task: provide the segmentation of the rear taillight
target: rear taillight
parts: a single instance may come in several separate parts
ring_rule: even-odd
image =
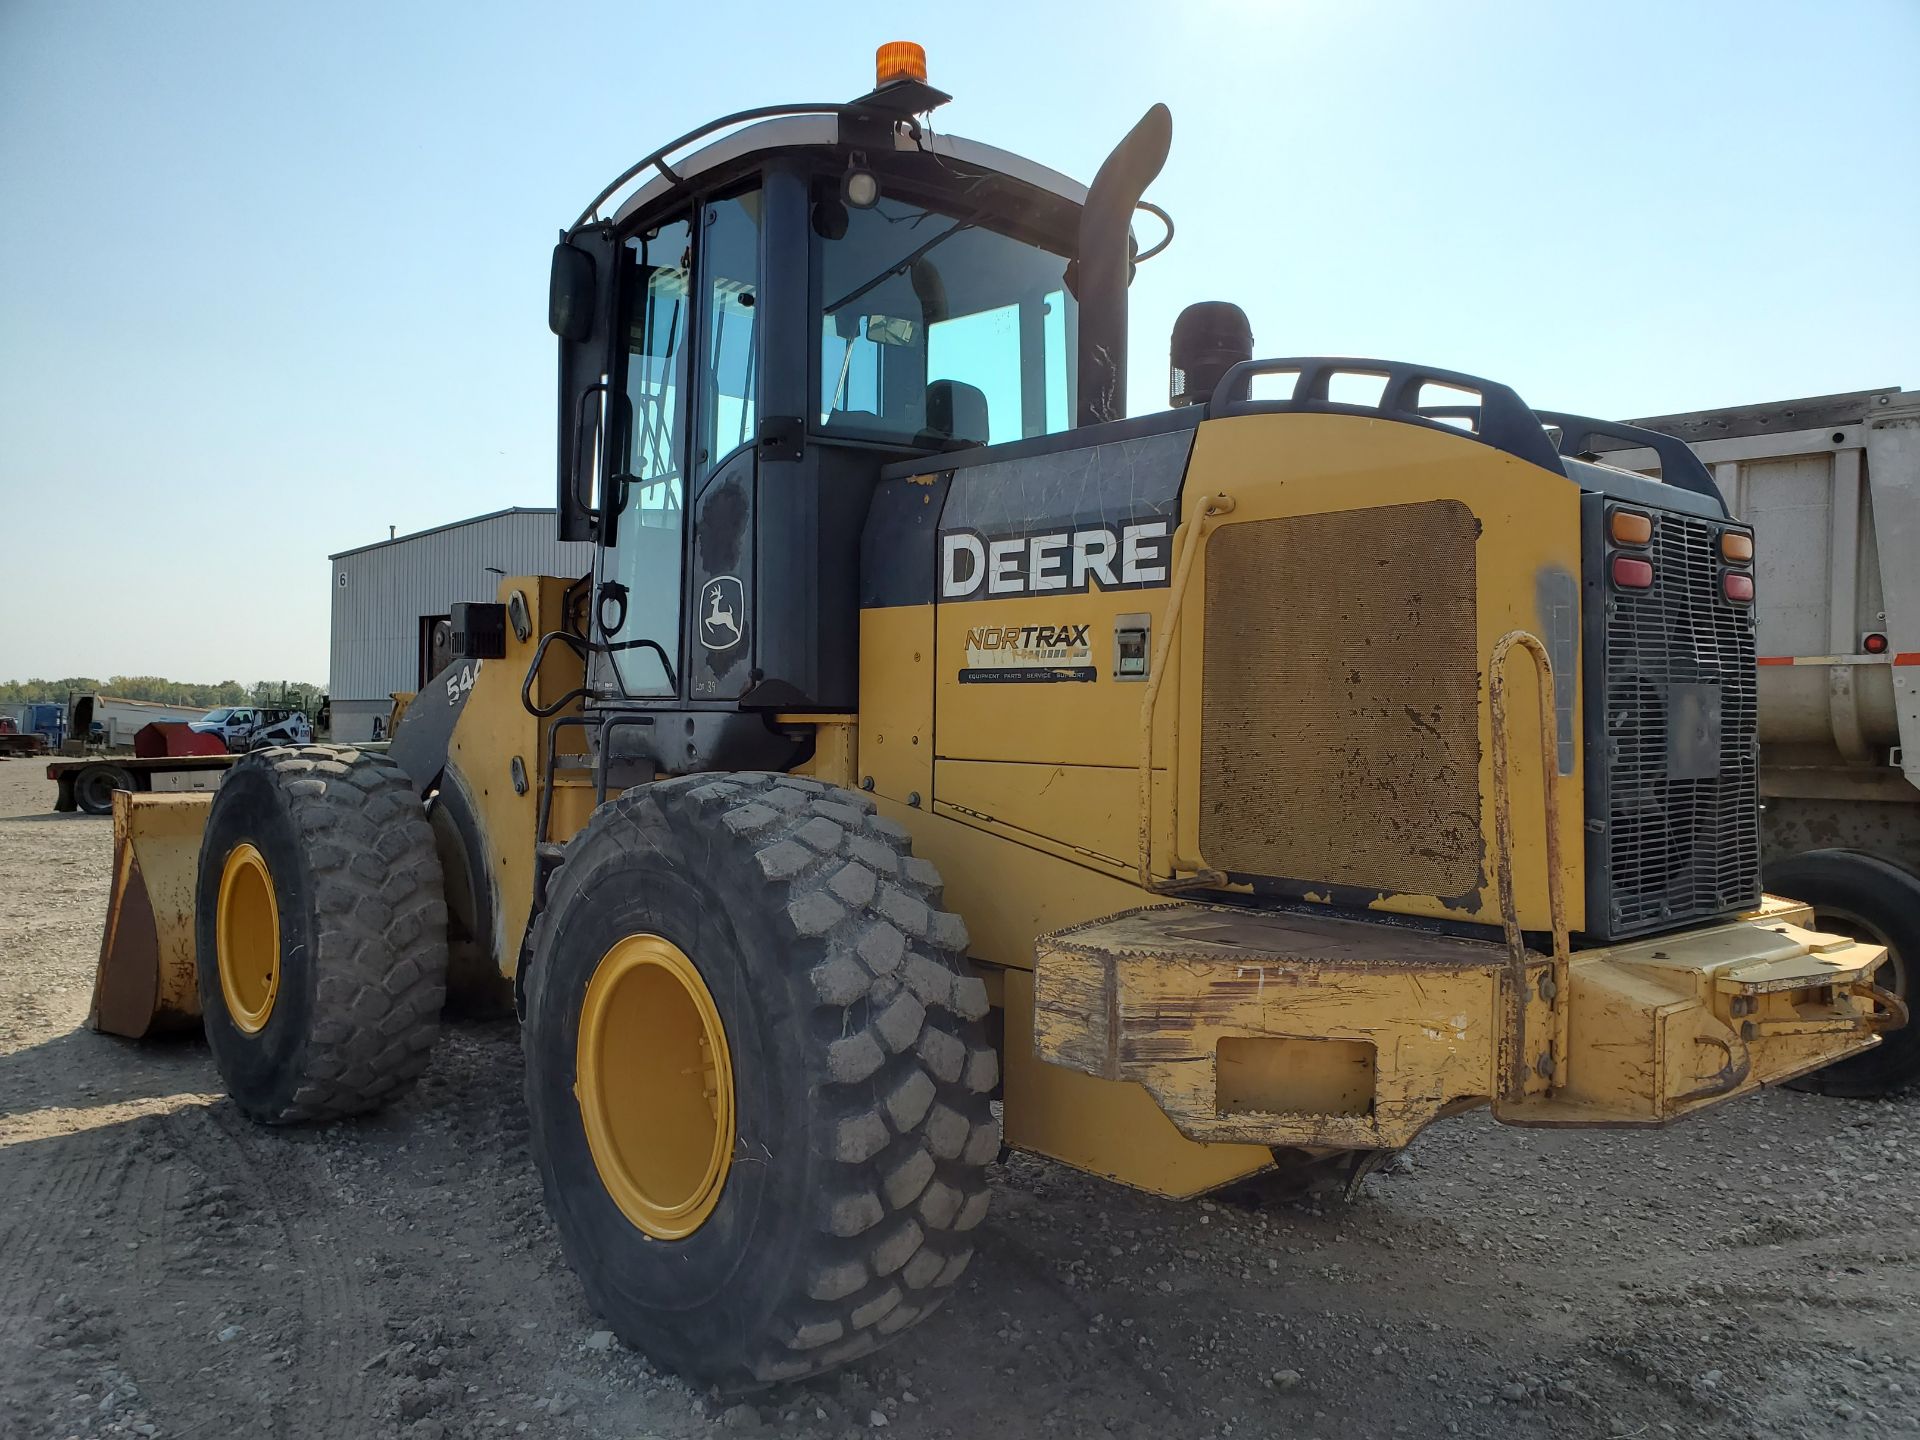
[[[1748,573],[1730,570],[1723,573],[1722,580],[1723,592],[1728,600],[1741,603],[1751,602],[1754,597],[1754,586],[1753,577]]]
[[[1653,567],[1647,560],[1627,555],[1616,555],[1611,562],[1611,575],[1615,585],[1629,589],[1649,589],[1653,583]]]

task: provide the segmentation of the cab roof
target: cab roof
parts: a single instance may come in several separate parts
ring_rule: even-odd
[[[758,154],[802,148],[823,149],[867,143],[866,134],[856,138],[843,129],[843,117],[832,114],[806,114],[780,117],[750,124],[715,139],[671,165],[675,180],[656,172],[620,202],[611,219],[618,227],[652,204],[682,188],[687,181]],[[1007,177],[1077,206],[1085,204],[1087,187],[1063,174],[1023,156],[978,141],[928,130],[915,139],[897,140],[896,153],[926,153]]]

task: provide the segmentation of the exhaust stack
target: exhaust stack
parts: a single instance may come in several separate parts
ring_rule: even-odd
[[[1122,418],[1126,411],[1128,327],[1127,296],[1133,265],[1130,219],[1143,193],[1165,164],[1171,145],[1171,111],[1163,104],[1154,104],[1121,141],[1098,170],[1082,210],[1078,238],[1076,297],[1079,305],[1077,425],[1084,426]]]

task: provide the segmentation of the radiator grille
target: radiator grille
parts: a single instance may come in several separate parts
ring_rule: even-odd
[[[1473,893],[1481,884],[1475,517],[1465,505],[1448,500],[1223,525],[1208,541],[1202,709],[1200,845],[1204,861],[1229,873],[1449,898]]]
[[[1755,637],[1751,606],[1731,604],[1722,597],[1717,525],[1675,514],[1655,512],[1652,548],[1655,582],[1649,591],[1629,591],[1608,585],[1602,661],[1605,685],[1607,911],[1612,935],[1642,933],[1749,907],[1759,898]],[[1700,746],[1718,702],[1717,766],[1712,745]]]

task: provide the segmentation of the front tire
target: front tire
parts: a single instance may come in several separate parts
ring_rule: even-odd
[[[234,764],[214,796],[202,842],[195,916],[199,992],[208,1040],[227,1091],[248,1116],[267,1125],[331,1119],[372,1111],[406,1091],[425,1068],[439,1028],[447,965],[446,912],[431,831],[405,772],[384,756],[345,748],[303,747],[256,751]]]
[[[731,1391],[819,1372],[866,1353],[934,1310],[965,1267],[989,1197],[984,1169],[998,1154],[1000,1132],[989,1107],[999,1064],[985,1033],[986,991],[965,963],[966,933],[957,916],[941,912],[939,878],[867,798],[797,776],[745,774],[690,777],[645,785],[596,812],[550,883],[527,978],[527,1089],[534,1153],[565,1250],[591,1301],[621,1338],[686,1376]]]
[[[1766,890],[1813,906],[1817,928],[1888,947],[1888,958],[1874,979],[1916,1010],[1915,967],[1920,965],[1920,878],[1897,865],[1865,852],[1830,849],[1800,853],[1766,867]],[[1793,1081],[1791,1087],[1844,1098],[1873,1098],[1904,1087],[1920,1075],[1920,1017],[1884,1036],[1878,1046]]]

